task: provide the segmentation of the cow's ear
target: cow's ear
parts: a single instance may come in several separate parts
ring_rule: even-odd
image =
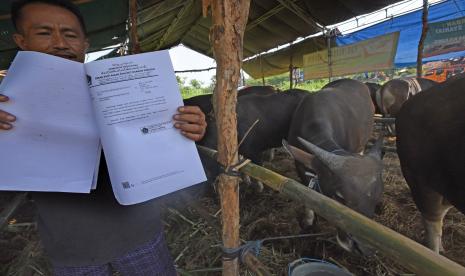
[[[291,145],[285,140],[283,138],[282,142],[283,146],[292,157],[296,160],[303,164],[308,168],[314,169],[313,166],[313,161],[315,157],[315,156],[298,148]]]

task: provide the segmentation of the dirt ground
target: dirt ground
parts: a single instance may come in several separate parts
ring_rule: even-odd
[[[211,191],[206,194],[185,193],[163,198],[162,205],[165,211],[164,221],[169,247],[181,275],[221,275],[221,231],[219,202],[216,194]],[[288,263],[303,257],[322,259],[335,263],[356,275],[411,275],[408,271],[398,264],[379,254],[369,258],[352,255],[346,252],[337,245],[334,237],[335,229],[331,224],[320,218],[312,231],[313,237],[276,240],[264,243],[258,258],[276,275],[287,275]],[[294,235],[301,233],[297,217],[302,209],[300,205],[267,188],[261,194],[248,187],[241,184],[241,240],[247,241],[279,236]],[[0,232],[0,275],[51,275],[47,259],[41,251],[37,236],[32,203],[26,202],[15,214],[7,227]],[[393,153],[386,153],[384,160],[385,168],[383,177],[385,189],[382,206],[375,218],[376,221],[418,242],[422,241],[424,231],[421,224],[420,215],[412,201],[409,190],[402,176],[397,155]],[[443,241],[447,257],[465,266],[465,216],[453,208],[446,216]],[[293,162],[284,151],[279,150],[273,162],[265,163],[265,166],[291,178],[297,179]],[[12,197],[13,193],[0,193],[0,211]],[[242,266],[241,275],[254,275]]]

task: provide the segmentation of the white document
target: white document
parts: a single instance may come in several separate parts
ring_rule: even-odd
[[[17,120],[13,129],[9,131],[1,131],[0,136],[0,190],[31,191],[44,191],[89,193],[93,182],[94,173],[98,160],[99,137],[84,71],[83,64],[52,56],[33,52],[19,52],[0,87],[0,94],[4,94],[10,97],[10,102],[0,104],[0,109],[16,115]]]
[[[179,130],[174,128],[173,115],[177,113],[177,108],[183,104],[168,51],[159,51],[92,62],[85,65],[92,99],[94,104],[96,116],[114,193],[119,203],[125,205],[142,202],[207,180],[194,142],[182,136]]]
[[[0,190],[72,192],[88,193],[96,186],[101,152],[100,139],[104,150],[115,197],[123,205],[139,203],[202,182],[206,179],[194,142],[182,136],[179,130],[174,128],[173,116],[183,103],[169,56],[168,51],[156,52],[115,58],[84,64],[41,53],[31,52],[19,52],[0,87],[0,93],[10,97],[10,102],[0,104],[0,108],[17,116],[14,129],[0,133]]]

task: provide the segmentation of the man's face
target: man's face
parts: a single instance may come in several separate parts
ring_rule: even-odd
[[[61,7],[42,3],[33,3],[23,7],[21,11],[21,17],[17,24],[19,34],[13,35],[15,42],[22,50],[42,52],[80,62],[84,61],[86,51],[88,47],[88,43],[78,19],[73,13]]]

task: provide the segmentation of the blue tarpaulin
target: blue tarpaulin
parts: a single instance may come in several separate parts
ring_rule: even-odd
[[[356,32],[341,36],[336,39],[338,47],[340,46],[354,43],[374,37],[393,32],[400,31],[399,41],[394,63],[396,67],[403,67],[415,65],[417,57],[419,40],[421,35],[422,25],[422,10],[418,10],[401,16],[392,18],[388,20],[366,28]],[[465,16],[465,0],[449,0],[429,7],[428,23],[435,22],[458,18]],[[432,57],[423,60],[423,62],[446,59],[461,56],[465,56],[465,51],[451,53]]]

